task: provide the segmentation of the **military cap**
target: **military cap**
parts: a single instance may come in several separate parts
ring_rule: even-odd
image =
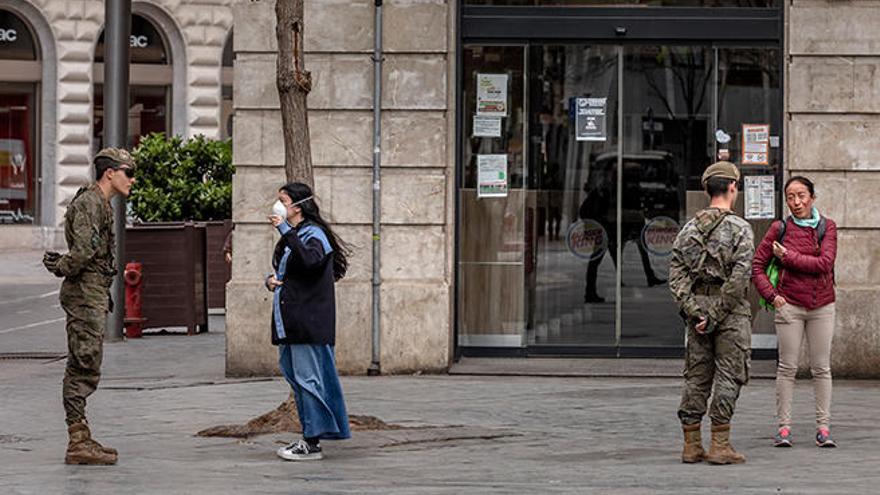
[[[709,178],[718,177],[738,181],[740,178],[740,173],[735,164],[727,161],[719,161],[707,167],[703,174],[701,183],[705,186]]]
[[[120,165],[126,165],[133,168],[135,164],[134,160],[130,153],[124,149],[110,147],[112,148],[105,148],[101,150],[95,155],[95,159],[102,157],[108,158]]]

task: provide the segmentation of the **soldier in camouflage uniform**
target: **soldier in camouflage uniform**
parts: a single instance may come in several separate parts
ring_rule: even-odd
[[[43,261],[47,269],[58,277],[65,277],[60,290],[60,303],[67,316],[68,356],[63,385],[63,401],[70,440],[64,461],[69,464],[116,464],[117,450],[103,446],[91,438],[85,415],[86,398],[96,390],[99,382],[103,351],[103,339],[107,313],[112,310],[109,288],[115,274],[113,218],[109,199],[118,194],[127,197],[134,182],[134,162],[130,154],[123,149],[110,148],[99,151],[94,160],[96,181],[88,187],[80,188],[65,213],[65,236],[69,252],[63,255],[47,251]]]
[[[678,414],[683,427],[685,443],[681,461],[688,463],[707,461],[714,464],[745,463],[745,457],[734,450],[729,441],[730,423],[741,388],[749,379],[751,328],[751,312],[746,296],[749,284],[754,247],[752,229],[746,221],[732,212],[738,192],[739,171],[733,163],[719,162],[707,168],[702,179],[703,187],[711,199],[710,207],[700,211],[680,231],[674,243],[669,275],[669,286],[687,325],[687,344],[684,374],[685,382]],[[702,447],[700,430],[702,418],[706,414],[709,395],[713,395],[709,413],[712,424],[712,441],[708,455]]]

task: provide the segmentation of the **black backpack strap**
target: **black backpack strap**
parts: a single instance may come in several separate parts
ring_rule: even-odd
[[[825,216],[820,216],[820,219],[817,228],[818,242],[821,248],[822,242],[826,233],[827,227],[827,222]]]
[[[786,228],[788,220],[790,216],[780,220],[780,224],[779,229],[777,233],[777,241],[779,244],[783,244],[784,237],[786,232]]]

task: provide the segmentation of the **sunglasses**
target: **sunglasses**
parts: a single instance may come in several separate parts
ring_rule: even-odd
[[[119,167],[114,169],[114,170],[121,171],[124,173],[127,178],[132,179],[135,177],[135,170],[131,168],[127,167]]]

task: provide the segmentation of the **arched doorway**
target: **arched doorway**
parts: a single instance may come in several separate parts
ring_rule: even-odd
[[[41,50],[36,36],[28,23],[11,10],[0,9],[0,224],[32,224],[37,222],[39,198],[39,165],[37,157],[38,129],[38,105],[42,68],[40,60]]]
[[[139,143],[141,137],[153,133],[171,134],[172,129],[172,88],[174,80],[171,55],[167,38],[149,18],[133,13],[130,40],[130,79],[128,132],[127,147],[132,148]],[[94,108],[93,147],[96,152],[104,146],[103,129],[104,32],[99,38],[95,51],[94,78]]]

